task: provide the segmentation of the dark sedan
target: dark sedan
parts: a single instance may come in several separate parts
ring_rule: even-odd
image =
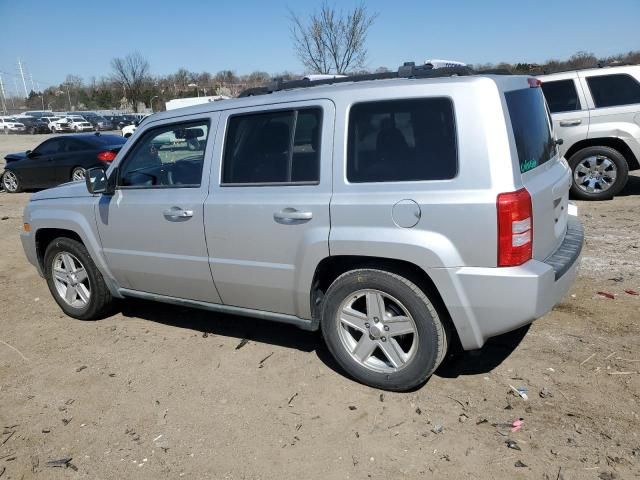
[[[2,185],[7,192],[14,193],[26,189],[35,189],[52,187],[65,182],[83,180],[87,169],[99,166],[108,166],[126,141],[123,137],[116,135],[94,133],[92,134],[78,134],[54,137],[45,141],[33,150],[11,154],[5,156],[5,170],[2,176]]]
[[[46,133],[50,133],[49,124],[46,122],[38,118],[26,117],[21,117],[16,120],[25,125],[25,133],[31,134]]]

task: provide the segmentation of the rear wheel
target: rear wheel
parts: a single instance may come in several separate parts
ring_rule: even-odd
[[[46,250],[44,262],[47,284],[55,300],[64,312],[71,317],[84,320],[93,320],[103,317],[108,311],[112,303],[112,298],[101,274],[96,267],[84,245],[77,241],[64,237],[53,240]]]
[[[2,176],[2,183],[5,190],[10,193],[19,193],[22,189],[20,181],[18,177],[14,172],[6,169]]]
[[[395,391],[406,391],[422,385],[442,361],[447,349],[447,334],[436,310],[426,294],[407,278],[386,271],[362,269],[348,272],[336,279],[326,293],[323,309],[321,327],[327,346],[337,361],[354,379],[373,387]]]
[[[82,167],[76,167],[72,170],[71,177],[71,181],[84,181],[85,179],[86,174],[86,170]]]
[[[626,184],[628,177],[628,165],[623,155],[613,148],[601,146],[583,148],[570,157],[569,161],[573,174],[573,180],[571,190],[572,195],[576,198],[584,200],[601,200],[610,199],[621,191]]]

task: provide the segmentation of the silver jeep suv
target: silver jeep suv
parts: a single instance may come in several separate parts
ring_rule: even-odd
[[[539,81],[523,76],[476,75],[463,67],[433,71],[407,66],[392,74],[278,84],[249,92],[243,97],[156,114],[140,126],[107,170],[90,169],[85,183],[71,183],[34,194],[24,213],[23,247],[29,260],[45,278],[53,297],[67,315],[83,320],[103,317],[114,298],[135,297],[288,323],[311,331],[320,329],[331,353],[350,376],[368,385],[389,390],[408,390],[420,385],[434,372],[453,343],[467,350],[480,348],[488,338],[530,323],[557,304],[573,283],[583,239],[582,228],[568,199],[572,173],[557,147]]]
[[[587,200],[609,199],[621,191],[628,179],[628,170],[640,169],[640,65],[632,65],[576,70],[539,76],[552,116],[556,135],[564,140],[560,151],[568,160],[573,173],[572,194],[577,198]]]

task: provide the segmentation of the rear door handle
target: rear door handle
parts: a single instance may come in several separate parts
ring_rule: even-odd
[[[194,213],[193,210],[183,209],[179,207],[174,206],[164,211],[163,214],[166,217],[170,219],[185,219],[193,217]]]
[[[301,211],[291,207],[287,207],[278,212],[274,213],[273,217],[276,222],[281,223],[287,223],[285,224],[304,222],[308,221],[312,219],[312,212],[308,211]]]
[[[579,119],[575,119],[573,120],[564,120],[560,121],[560,126],[568,127],[573,126],[577,126],[581,124],[582,122],[583,121]]]

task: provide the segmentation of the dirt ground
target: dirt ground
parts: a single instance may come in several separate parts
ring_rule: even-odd
[[[316,478],[329,479],[463,478],[630,479],[640,476],[640,297],[624,291],[640,292],[640,175],[635,174],[622,194],[612,201],[593,203],[578,202],[587,237],[579,278],[562,303],[528,329],[497,338],[479,352],[467,353],[447,362],[419,391],[402,394],[383,393],[347,379],[331,359],[319,336],[284,325],[139,301],[124,303],[119,314],[98,322],[82,322],[65,317],[52,299],[44,282],[25,258],[19,240],[23,208],[30,194],[0,195],[0,479],[63,478],[119,479],[128,478],[260,479]],[[43,137],[1,137],[0,154],[34,147]],[[528,388],[528,401],[510,394],[510,386]],[[509,425],[518,418],[525,420],[521,430],[511,433]],[[66,467],[47,466],[48,461],[70,458]],[[595,293],[600,291],[612,293],[613,300]]]

